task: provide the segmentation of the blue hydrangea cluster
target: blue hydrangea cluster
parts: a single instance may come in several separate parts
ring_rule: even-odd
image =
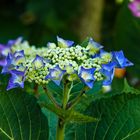
[[[91,89],[96,81],[102,81],[102,85],[110,85],[114,76],[114,72],[115,68],[123,68],[134,65],[124,56],[123,51],[111,52],[107,52],[103,50],[103,46],[96,42],[90,37],[88,41],[86,46],[76,45],[73,41],[65,40],[57,36],[57,43],[53,43],[49,42],[46,47],[38,48],[34,46],[29,45],[28,41],[24,41],[20,38],[8,42],[6,45],[0,44],[0,64],[3,68],[2,69],[2,74],[7,73],[12,74],[8,85],[7,90],[18,87],[24,88],[24,82],[26,81],[30,82],[34,82],[38,84],[46,84],[50,81],[52,81],[59,86],[62,80],[62,79],[72,81],[79,80],[83,82],[87,86]]]

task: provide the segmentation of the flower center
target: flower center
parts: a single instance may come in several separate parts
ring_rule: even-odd
[[[82,72],[81,76],[85,81],[86,79],[86,81],[91,79],[92,75],[86,72]]]
[[[61,73],[60,71],[53,71],[51,74],[52,77],[56,79],[58,79]]]
[[[42,62],[38,60],[36,60],[35,63],[34,63],[36,68],[41,68],[42,66]]]

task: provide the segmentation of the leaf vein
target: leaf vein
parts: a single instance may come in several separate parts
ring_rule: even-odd
[[[22,140],[23,140],[23,136],[21,127],[20,122],[19,116],[13,103],[11,100],[10,96],[8,96],[9,100],[10,101],[13,108],[17,117],[18,122],[19,126],[20,134]]]
[[[116,112],[110,123],[110,124],[106,130],[102,140],[105,140],[105,138],[108,132],[114,121],[118,114],[123,108],[125,105],[126,104],[123,104],[120,109]]]

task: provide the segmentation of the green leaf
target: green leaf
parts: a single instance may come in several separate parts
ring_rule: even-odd
[[[57,117],[54,113],[45,108],[42,108],[42,111],[47,118],[48,118],[49,130],[49,140],[55,140],[56,138],[55,139],[56,135],[56,131],[58,118]]]
[[[10,92],[0,93],[0,139],[3,140],[47,140],[48,138],[48,122],[46,117],[42,114],[40,109],[37,103],[36,104],[36,99],[32,96],[24,93],[23,94],[21,90],[16,90],[14,89],[15,92]]]
[[[39,103],[42,108],[45,108],[52,112],[56,115],[58,116],[66,122],[72,122],[70,123],[78,122],[78,123],[82,122],[80,123],[85,122],[90,122],[97,121],[97,120],[96,118],[85,115],[82,114],[73,110],[64,110],[60,108],[56,108],[54,105],[46,103],[40,102]]]
[[[123,92],[127,93],[136,94],[140,94],[140,91],[139,90],[134,88],[130,86],[129,85],[126,79],[124,81],[124,87]]]
[[[78,125],[71,129],[70,133],[67,134],[66,139],[66,140],[70,137],[71,139],[80,140],[126,140],[139,140],[140,136],[140,95],[130,94],[120,94],[109,98],[97,100],[90,105],[86,111],[88,115],[96,117],[100,119],[101,120],[95,123],[87,123],[83,125]]]
[[[90,37],[87,37],[81,44],[82,47],[86,47],[88,45]]]
[[[73,111],[68,111],[67,114],[68,118],[67,116],[67,121],[72,123],[76,122],[74,123],[83,123],[92,122],[99,121],[99,120],[93,117],[86,115],[80,113],[72,110]]]

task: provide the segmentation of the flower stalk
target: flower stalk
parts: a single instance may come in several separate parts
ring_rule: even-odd
[[[56,140],[64,140],[65,132],[65,123],[63,122],[64,121],[59,118],[58,121],[57,127]]]
[[[60,109],[60,106],[54,98],[47,89],[47,88],[43,86],[43,88],[46,94],[51,101],[55,107]]]
[[[69,99],[69,95],[70,97],[71,90],[73,86],[73,82],[70,83],[67,81],[64,82],[63,95],[62,104],[62,108],[65,112],[67,110],[67,106]],[[65,133],[65,129],[66,123],[65,119],[58,118],[57,131],[56,136],[56,140],[64,140]]]

